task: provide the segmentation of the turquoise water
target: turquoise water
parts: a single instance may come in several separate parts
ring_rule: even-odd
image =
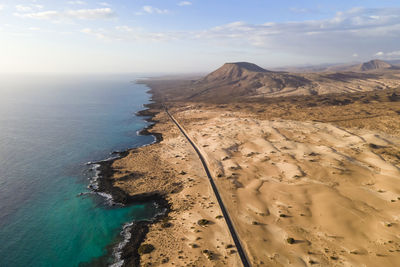
[[[13,76],[0,76],[0,266],[76,266],[105,255],[108,247],[120,241],[120,232],[123,224],[133,220],[151,218],[157,211],[153,202],[127,207],[109,207],[101,196],[93,195],[77,196],[82,192],[87,192],[88,178],[95,175],[84,162],[106,159],[111,151],[147,144],[153,141],[153,136],[137,136],[136,132],[147,125],[143,118],[134,116],[134,112],[142,109],[142,104],[150,102],[145,86],[132,83],[134,75],[92,76],[74,76],[70,75],[46,76],[23,75]]]

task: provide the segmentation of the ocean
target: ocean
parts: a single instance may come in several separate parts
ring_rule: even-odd
[[[110,206],[104,198],[95,194],[80,194],[88,191],[89,180],[95,173],[84,163],[107,159],[111,152],[144,145],[155,141],[153,136],[138,136],[136,132],[149,124],[141,117],[135,116],[135,112],[143,109],[143,105],[150,101],[146,86],[132,82],[138,77],[136,75],[119,75],[0,75],[0,266],[77,266],[86,264],[103,257],[121,241],[121,230],[124,225],[134,220],[149,219],[159,212],[153,202],[134,205],[128,207]]]

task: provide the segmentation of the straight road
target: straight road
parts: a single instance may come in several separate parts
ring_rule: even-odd
[[[190,138],[185,131],[172,115],[171,115],[165,106],[165,111],[170,118],[176,125],[192,146],[198,155],[201,161],[203,166],[211,185],[221,210],[234,242],[241,260],[244,267],[249,267],[251,266],[248,259],[235,230],[233,224],[225,207],[212,177],[205,159],[195,143]]]

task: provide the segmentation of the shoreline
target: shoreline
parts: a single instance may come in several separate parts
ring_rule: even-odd
[[[118,187],[114,185],[113,175],[117,172],[112,166],[115,161],[125,158],[130,152],[134,153],[139,148],[145,146],[153,145],[162,141],[163,137],[161,133],[152,133],[150,131],[158,121],[153,119],[159,112],[156,107],[157,103],[149,103],[143,105],[144,109],[135,113],[136,116],[147,117],[143,120],[151,124],[138,131],[138,135],[152,135],[156,139],[152,142],[139,147],[129,148],[125,150],[112,152],[113,157],[108,159],[90,163],[90,165],[97,165],[97,187],[89,188],[94,192],[100,194],[105,194],[111,196],[112,201],[112,205],[118,204],[125,205],[139,204],[145,202],[153,202],[162,211],[154,217],[148,220],[131,221],[123,225],[120,234],[123,238],[104,257],[115,260],[110,266],[139,266],[140,262],[140,257],[138,249],[145,239],[151,225],[156,223],[168,216],[169,212],[171,211],[171,207],[165,196],[157,192],[152,192],[136,194],[132,195]],[[145,92],[152,96],[151,89]],[[149,101],[153,101],[151,97]]]

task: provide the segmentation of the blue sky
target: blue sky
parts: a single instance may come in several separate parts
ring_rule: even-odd
[[[0,0],[0,72],[200,72],[212,70],[225,62],[250,61],[264,67],[365,61],[373,58],[390,59],[400,59],[400,1],[388,0],[307,1],[293,0],[270,1],[266,0],[186,0],[116,0],[112,1],[74,0]]]

